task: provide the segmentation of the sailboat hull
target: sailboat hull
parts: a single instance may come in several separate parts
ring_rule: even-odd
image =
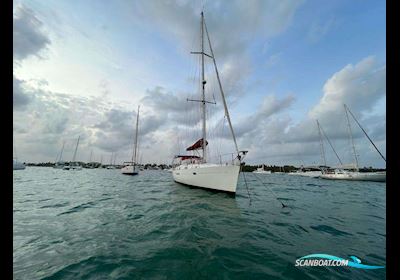
[[[13,165],[13,170],[24,170],[26,168],[24,164],[19,162],[14,162]]]
[[[240,169],[240,165],[220,165],[198,164],[190,164],[186,165],[181,165],[173,169],[172,173],[175,182],[191,186],[208,189],[232,193],[236,193],[236,188]]]
[[[386,172],[346,172],[344,173],[332,173],[322,174],[319,178],[334,180],[342,180],[363,181],[385,182],[386,182]]]
[[[287,173],[290,175],[294,175],[306,177],[318,178],[319,177],[323,174],[322,173],[321,171],[307,171],[305,172],[297,172]]]
[[[263,170],[265,171],[254,171],[251,173],[260,174],[271,174],[271,171],[267,170],[269,171]]]
[[[137,171],[139,170],[134,167],[135,166],[129,165],[130,166],[125,166],[121,169],[121,173],[125,175],[138,175],[139,172]]]

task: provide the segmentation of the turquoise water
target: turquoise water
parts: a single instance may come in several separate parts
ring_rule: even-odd
[[[348,259],[350,255],[358,256],[364,264],[385,265],[386,259],[386,183],[333,181],[281,174],[261,175],[267,185],[263,185],[247,172],[251,204],[241,174],[236,197],[183,186],[173,182],[171,173],[164,171],[144,171],[138,176],[125,176],[120,174],[119,170],[85,169],[81,171],[69,171],[39,167],[28,167],[24,171],[14,171],[13,202],[13,279],[386,279],[386,269],[366,270],[348,267],[295,267],[295,259],[318,252]],[[273,195],[271,190],[289,207],[283,208]]]

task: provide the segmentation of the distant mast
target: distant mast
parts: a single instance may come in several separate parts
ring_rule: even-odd
[[[352,133],[351,127],[347,110],[345,103],[344,105],[343,103],[346,116],[348,127],[349,136],[351,141],[352,148],[355,160],[356,171],[357,169],[358,171],[359,167],[358,160],[355,147],[354,140]]]
[[[132,162],[134,165],[135,166],[137,162],[137,152],[138,136],[138,130],[139,116],[140,104],[138,107],[136,123],[136,129],[134,145],[134,149],[132,158]]]
[[[56,162],[61,162],[63,152],[65,143],[65,141],[64,139],[61,151],[59,155],[60,156],[57,156]]]
[[[376,146],[372,140],[368,135],[364,129],[355,117],[351,111],[345,103],[344,105],[345,107],[351,115],[357,124],[361,129],[371,143],[373,145],[377,152],[378,152],[385,162],[386,162],[386,159],[379,150]]]
[[[325,167],[326,166],[327,166],[325,154],[325,148],[324,150],[323,140],[322,138],[320,125],[318,120],[316,120],[318,128],[318,130],[320,141],[321,156]]]
[[[72,162],[75,162],[77,150],[78,148],[80,137],[79,135],[76,146],[74,153]]]

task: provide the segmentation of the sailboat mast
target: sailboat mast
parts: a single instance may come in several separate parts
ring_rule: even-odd
[[[354,139],[352,133],[351,127],[347,110],[345,103],[344,105],[343,103],[346,116],[348,127],[349,134],[351,141],[353,152],[355,160],[356,168],[358,170],[359,165],[354,143]]]
[[[358,121],[350,110],[347,106],[348,105],[345,105],[345,109],[346,107],[348,111],[351,115],[355,121],[364,133],[368,139],[380,155],[384,160],[386,163],[386,159],[379,150],[374,143],[370,138],[366,132]]]
[[[203,127],[202,131],[203,137],[202,147],[203,151],[203,162],[206,162],[206,133],[206,112],[205,91],[205,83],[206,85],[204,70],[204,15],[202,10],[201,15],[201,53],[202,73],[202,107]]]
[[[80,135],[78,138],[76,147],[74,153],[72,162],[75,162],[77,150],[78,148],[80,137]]]
[[[318,121],[319,120],[316,120],[318,128],[318,130],[320,141],[321,154],[324,165],[325,166],[327,166],[326,161],[325,152],[323,143],[323,139],[322,138],[320,125]]]
[[[137,162],[137,147],[138,135],[138,131],[139,115],[140,106],[139,104],[137,113],[136,128],[135,138],[134,147],[134,151],[132,159],[132,163],[133,162],[135,166]]]
[[[218,71],[217,66],[212,47],[206,24],[203,16],[203,12],[202,11],[202,16],[208,41],[211,54],[211,58],[212,58],[219,86],[220,91],[222,98],[225,111],[225,115],[227,118],[230,129],[233,139],[235,146],[236,151],[239,156],[239,151],[236,139],[231,121],[230,117],[225,98],[224,93],[220,79]]]
[[[324,135],[333,151],[335,154],[341,166],[342,165],[343,167],[343,164],[341,160],[333,146],[326,134],[321,125],[320,127],[323,135]]]

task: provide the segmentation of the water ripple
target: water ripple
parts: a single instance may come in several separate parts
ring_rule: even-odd
[[[172,181],[171,174],[163,171],[145,171],[134,177],[120,175],[119,170],[85,169],[78,172],[70,172],[48,168],[27,167],[25,171],[14,174],[13,219],[13,279],[359,279],[386,279],[385,269],[368,274],[352,269],[330,269],[300,268],[293,266],[296,259],[307,254],[321,252],[341,256],[356,255],[366,263],[384,265],[386,257],[385,200],[385,188],[380,184],[370,183],[325,181],[320,179],[273,174],[263,177],[264,185],[248,175],[250,201],[241,175],[236,197],[214,192],[183,186]],[[283,209],[275,194],[287,206]]]

